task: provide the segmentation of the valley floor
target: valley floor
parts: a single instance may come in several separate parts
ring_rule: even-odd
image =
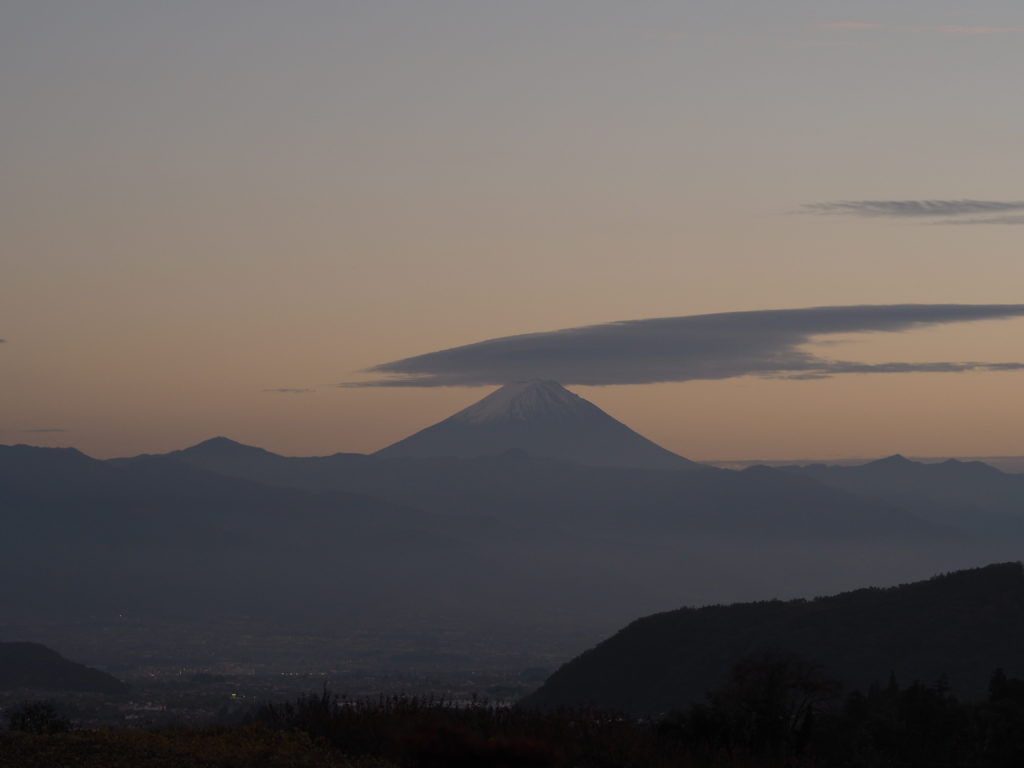
[[[460,705],[436,699],[394,698],[360,702],[343,701],[326,691],[249,709],[242,724],[227,726],[69,730],[72,723],[44,705],[33,718],[20,717],[18,709],[5,714],[14,731],[0,732],[0,768],[180,768],[711,768],[882,768],[1016,768],[1024,763],[1024,682],[995,671],[985,700],[960,701],[941,683],[900,685],[892,678],[887,685],[843,694],[828,685],[816,686],[812,697],[797,680],[778,686],[779,675],[745,675],[686,710],[644,719],[582,709],[552,712],[477,704]],[[768,661],[761,670],[770,673],[779,662]]]

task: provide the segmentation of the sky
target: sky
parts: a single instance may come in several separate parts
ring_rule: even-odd
[[[1024,68],[1024,4],[994,0],[708,2],[592,0],[290,0],[6,0],[0,17],[0,442],[73,446],[98,457],[173,450],[219,434],[294,456],[378,449],[463,407],[491,391],[479,378],[438,386],[337,386],[378,380],[381,365],[495,339],[634,321],[792,309],[876,305],[1019,305],[1024,299],[1023,104],[1017,95]],[[1024,317],[1012,316],[822,333],[804,326],[786,353],[863,365],[815,377],[736,367],[730,377],[634,381],[608,373],[569,386],[671,451],[699,460],[1024,454],[1024,372],[1008,367],[932,372],[918,363],[1010,363],[1024,361]],[[740,346],[757,348],[756,325]],[[610,354],[609,372],[626,364]]]

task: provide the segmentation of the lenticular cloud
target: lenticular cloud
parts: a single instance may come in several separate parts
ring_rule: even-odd
[[[528,379],[551,379],[567,385],[615,385],[729,378],[748,375],[802,379],[857,373],[957,372],[975,370],[1024,370],[1024,363],[963,361],[864,363],[826,359],[802,347],[821,336],[864,332],[900,332],[927,326],[1024,316],[1024,305],[946,305],[864,305],[722,313],[625,321],[498,338],[384,363],[367,370],[380,378],[340,386],[371,387],[419,387],[496,385]]]

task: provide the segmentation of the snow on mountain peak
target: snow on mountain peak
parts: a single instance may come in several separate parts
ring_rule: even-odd
[[[577,418],[598,410],[587,401],[567,390],[555,381],[534,379],[510,383],[493,392],[481,400],[452,416],[451,420],[472,424],[481,424],[512,421],[526,421],[544,417]]]

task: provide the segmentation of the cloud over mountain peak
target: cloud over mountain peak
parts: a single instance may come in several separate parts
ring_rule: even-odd
[[[514,380],[553,379],[568,385],[633,384],[727,378],[747,375],[790,378],[818,378],[851,373],[958,372],[974,370],[1024,370],[1024,363],[959,361],[866,363],[826,359],[801,347],[817,337],[862,332],[899,332],[927,326],[1024,316],[1024,304],[996,305],[933,304],[839,306],[738,312],[633,320],[497,338],[384,363],[368,370],[385,378],[341,386],[423,387],[501,385]]]

